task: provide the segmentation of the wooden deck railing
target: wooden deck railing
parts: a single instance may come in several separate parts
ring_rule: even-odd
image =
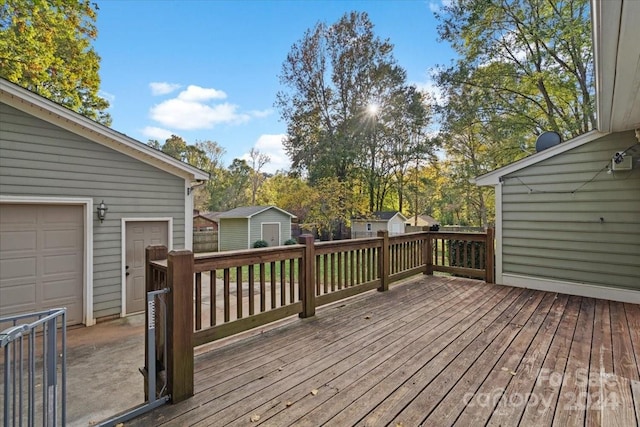
[[[176,360],[192,357],[194,347],[297,314],[302,318],[313,316],[317,307],[373,289],[387,291],[390,283],[418,274],[448,273],[483,279],[489,283],[493,283],[493,230],[489,229],[486,233],[455,233],[421,232],[390,236],[385,232],[379,232],[378,237],[328,242],[314,242],[313,236],[301,235],[298,245],[194,255],[188,251],[174,251],[167,253],[166,248],[154,246],[147,248],[147,291],[166,286],[171,289],[169,300],[178,298],[181,305],[173,301],[168,304],[167,317],[179,312],[180,321],[169,319],[167,342],[180,342],[185,346],[188,342],[171,334],[190,335],[191,352],[169,346],[168,352],[183,352]]]

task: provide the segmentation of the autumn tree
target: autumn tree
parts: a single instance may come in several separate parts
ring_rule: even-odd
[[[96,22],[97,3],[86,0],[3,0],[0,4],[0,76],[94,120],[107,125],[111,124],[111,117],[106,111],[109,105],[107,100],[99,96],[100,79],[98,74],[100,58],[91,45],[97,35]]]
[[[257,193],[260,185],[264,182],[265,176],[262,172],[263,167],[270,162],[270,157],[266,154],[261,152],[253,146],[249,153],[249,158],[251,170],[251,205],[255,205]]]
[[[406,84],[406,72],[395,62],[391,41],[381,39],[375,35],[371,21],[366,13],[350,12],[333,24],[320,23],[306,31],[302,39],[293,45],[283,65],[280,79],[284,87],[277,95],[276,103],[287,126],[288,137],[284,142],[284,147],[292,161],[292,169],[306,173],[312,186],[324,178],[335,177],[340,183],[348,183],[350,187],[364,189],[369,202],[368,210],[373,211],[388,203],[390,195],[395,189],[394,172],[402,153],[408,153],[416,126],[400,135],[395,129],[401,121],[412,121],[407,115],[421,115],[420,119],[413,119],[414,124],[428,122],[428,109],[411,108],[410,104],[417,100],[417,90]]]
[[[453,66],[442,70],[438,76],[440,87],[446,91],[453,87],[467,86],[482,91],[491,102],[483,106],[504,120],[492,124],[508,128],[514,122],[523,123],[533,135],[546,131],[556,131],[566,139],[583,134],[595,127],[594,91],[589,6],[588,0],[568,0],[560,2],[544,0],[453,0],[444,7],[439,15],[440,20],[439,33],[442,39],[449,42],[460,57]]]
[[[306,222],[308,213],[312,207],[311,205],[316,198],[315,189],[310,186],[306,181],[294,175],[281,172],[267,178],[259,189],[257,197],[257,203],[261,205],[274,205],[296,215],[300,223]]]
[[[353,12],[344,15],[336,24],[318,23],[315,27],[306,31],[303,38],[293,45],[283,65],[280,80],[285,88],[278,93],[276,103],[287,126],[288,137],[284,142],[285,149],[290,158],[294,169],[307,171],[311,181],[335,175],[342,183],[353,177],[355,161],[363,152],[363,132],[366,107],[372,100],[373,88],[383,71],[396,69],[395,61],[391,54],[392,46],[388,41],[377,38],[367,14]]]

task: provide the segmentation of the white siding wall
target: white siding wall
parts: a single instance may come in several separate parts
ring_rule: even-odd
[[[93,233],[94,317],[98,318],[120,313],[121,295],[121,217],[173,217],[173,242],[176,249],[184,247],[185,204],[185,188],[184,180],[98,144],[94,143],[42,120],[37,119],[4,104],[0,104],[2,123],[0,130],[0,194],[21,196],[78,197],[92,198],[95,206],[103,200],[108,206],[107,219],[102,223],[94,217]]]
[[[607,174],[606,168],[615,152],[624,150],[638,142],[631,131],[607,136],[504,177],[502,188],[503,236],[503,273],[590,284],[640,290],[640,164],[634,158],[634,170]]]

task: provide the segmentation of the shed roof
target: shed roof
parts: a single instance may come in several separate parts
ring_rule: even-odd
[[[392,219],[396,216],[399,216],[403,221],[407,221],[406,217],[398,211],[376,211],[372,213],[372,216],[367,216],[353,217],[352,220],[355,221],[388,221]]]
[[[103,145],[176,176],[193,180],[209,180],[209,173],[187,164],[145,144],[86,117],[78,113],[28,90],[5,79],[0,78],[0,101],[12,107],[78,135],[96,143]]]
[[[296,218],[296,216],[275,206],[246,206],[244,207],[240,207],[224,212],[218,214],[218,218],[246,218],[248,219],[258,214],[270,209],[274,209],[291,217],[292,218]]]

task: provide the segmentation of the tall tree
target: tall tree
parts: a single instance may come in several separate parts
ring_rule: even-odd
[[[110,126],[111,118],[106,111],[109,105],[107,100],[99,96],[100,79],[98,74],[100,58],[91,45],[97,34],[95,23],[96,19],[97,4],[88,0],[3,0],[0,4],[0,76],[94,120]]]
[[[372,96],[376,93],[375,87],[386,83],[385,78],[391,73],[402,74],[392,55],[392,46],[388,40],[382,40],[374,35],[373,26],[366,13],[351,12],[346,14],[335,24],[318,23],[314,28],[306,31],[303,38],[293,45],[282,67],[280,80],[285,88],[277,94],[276,104],[287,127],[288,138],[284,142],[285,149],[291,159],[294,169],[307,171],[312,182],[325,177],[337,177],[339,181],[346,182],[356,174],[354,168],[356,161],[365,151],[363,144],[366,135],[363,131],[366,106],[373,100]]]
[[[270,162],[270,157],[266,154],[262,153],[254,147],[252,147],[249,153],[249,156],[251,164],[250,165],[252,170],[251,175],[251,184],[252,188],[251,195],[251,204],[255,205],[257,193],[260,185],[263,182],[265,178],[264,174],[262,173],[262,169],[266,164]]]
[[[525,123],[533,135],[549,130],[558,132],[566,139],[580,135],[595,127],[593,74],[589,8],[588,0],[551,1],[547,0],[452,0],[438,17],[442,20],[438,30],[442,39],[449,42],[461,57],[455,65],[439,73],[439,85],[446,90],[451,87],[468,86],[482,90],[491,101],[486,107],[501,117]],[[510,127],[510,120],[503,120],[503,127]]]

